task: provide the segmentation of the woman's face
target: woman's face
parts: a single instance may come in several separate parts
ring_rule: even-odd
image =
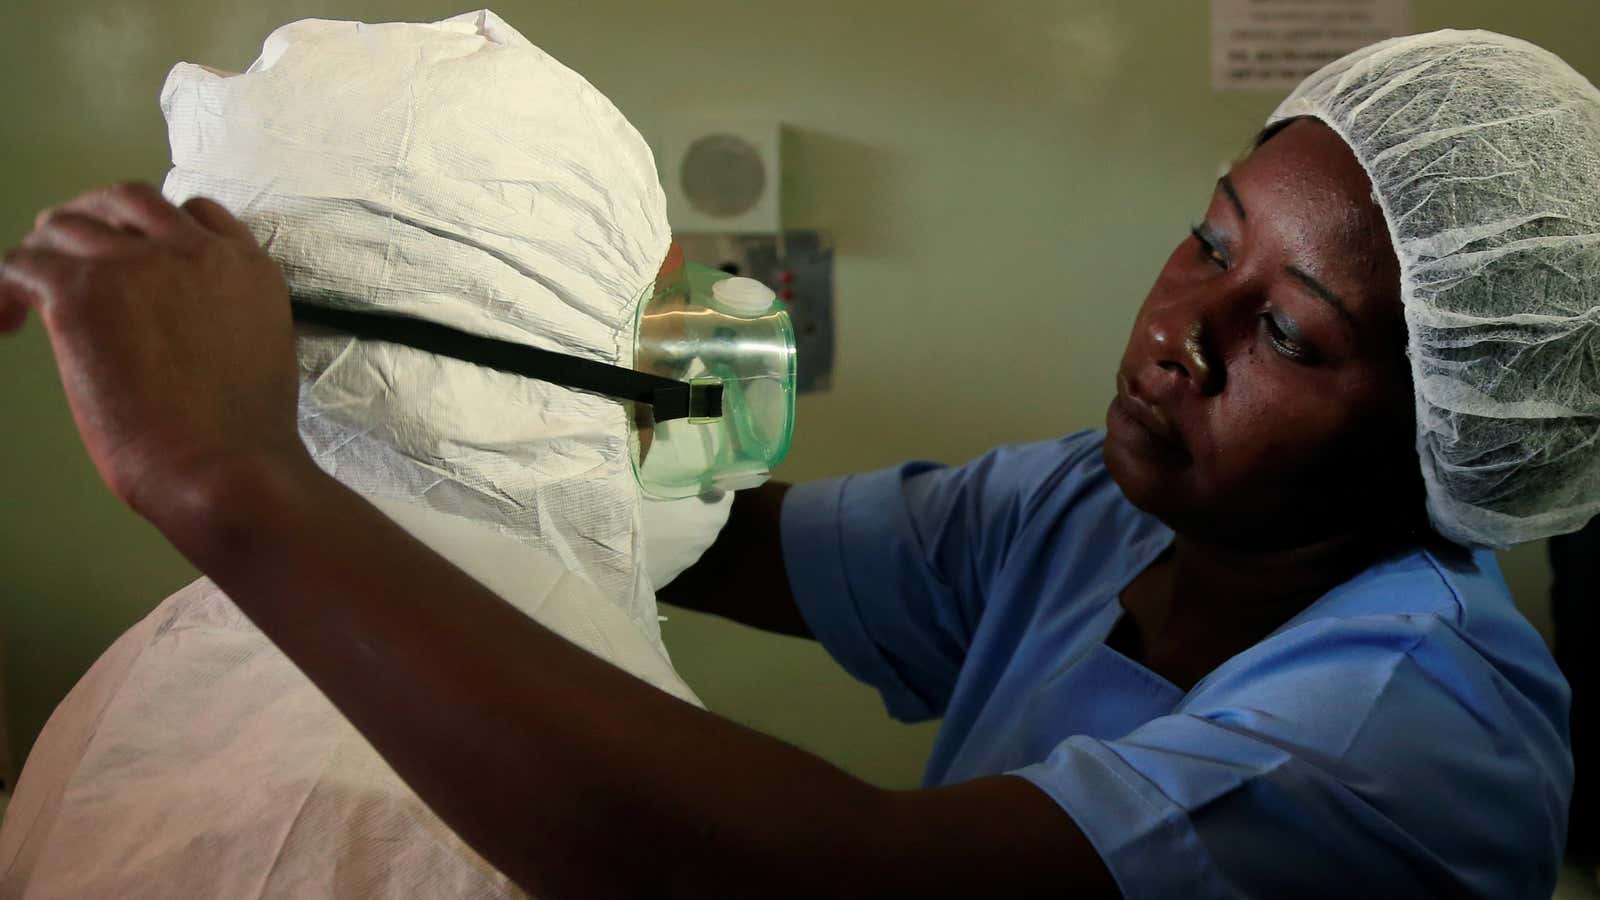
[[[1132,502],[1187,536],[1246,549],[1293,547],[1399,518],[1412,522],[1421,502],[1397,261],[1367,177],[1347,146],[1324,124],[1304,118],[1290,123],[1219,180],[1203,220],[1170,256],[1139,312],[1117,375],[1117,396],[1108,411],[1105,457],[1110,472]]]

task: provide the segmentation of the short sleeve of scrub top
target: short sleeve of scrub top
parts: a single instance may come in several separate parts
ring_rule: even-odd
[[[1026,778],[1058,802],[1094,845],[1126,897],[1550,897],[1563,846],[1573,771],[1567,726],[1568,690],[1542,640],[1515,608],[1491,552],[1445,547],[1409,552],[1381,560],[1185,691],[1104,645],[1121,614],[1120,590],[1171,545],[1171,531],[1130,505],[1103,467],[1100,432],[1083,432],[1060,440],[999,449],[959,468],[923,463],[796,486],[784,502],[781,537],[791,586],[812,633],[849,672],[880,691],[891,714],[905,720],[944,718],[923,780],[929,787],[1004,773]]]

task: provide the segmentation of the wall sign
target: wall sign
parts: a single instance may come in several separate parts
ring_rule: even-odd
[[[1285,91],[1328,62],[1368,44],[1412,31],[1411,0],[1211,0],[1211,41],[1212,83],[1214,91],[1266,90]]]

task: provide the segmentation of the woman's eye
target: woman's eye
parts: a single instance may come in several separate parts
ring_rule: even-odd
[[[1263,330],[1276,351],[1293,361],[1305,364],[1316,363],[1316,354],[1312,349],[1299,342],[1282,327],[1271,312],[1263,312],[1260,316]]]
[[[1228,267],[1229,261],[1216,238],[1212,235],[1206,226],[1199,224],[1191,226],[1191,233],[1198,243],[1202,260],[1224,269]]]

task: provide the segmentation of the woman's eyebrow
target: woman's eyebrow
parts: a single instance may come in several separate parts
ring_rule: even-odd
[[[1229,175],[1225,174],[1218,179],[1217,185],[1227,196],[1235,208],[1241,220],[1247,219],[1247,214]]]
[[[1286,265],[1285,271],[1305,286],[1314,294],[1329,304],[1352,328],[1356,327],[1356,322],[1343,298],[1331,290],[1310,274],[1293,265]]]
[[[1287,265],[1284,270],[1308,289],[1313,294],[1327,303],[1354,329],[1357,325],[1356,321],[1343,298],[1305,270],[1293,265]],[[1243,221],[1247,218],[1247,214],[1229,174],[1224,174],[1217,180],[1217,186],[1229,199]]]

